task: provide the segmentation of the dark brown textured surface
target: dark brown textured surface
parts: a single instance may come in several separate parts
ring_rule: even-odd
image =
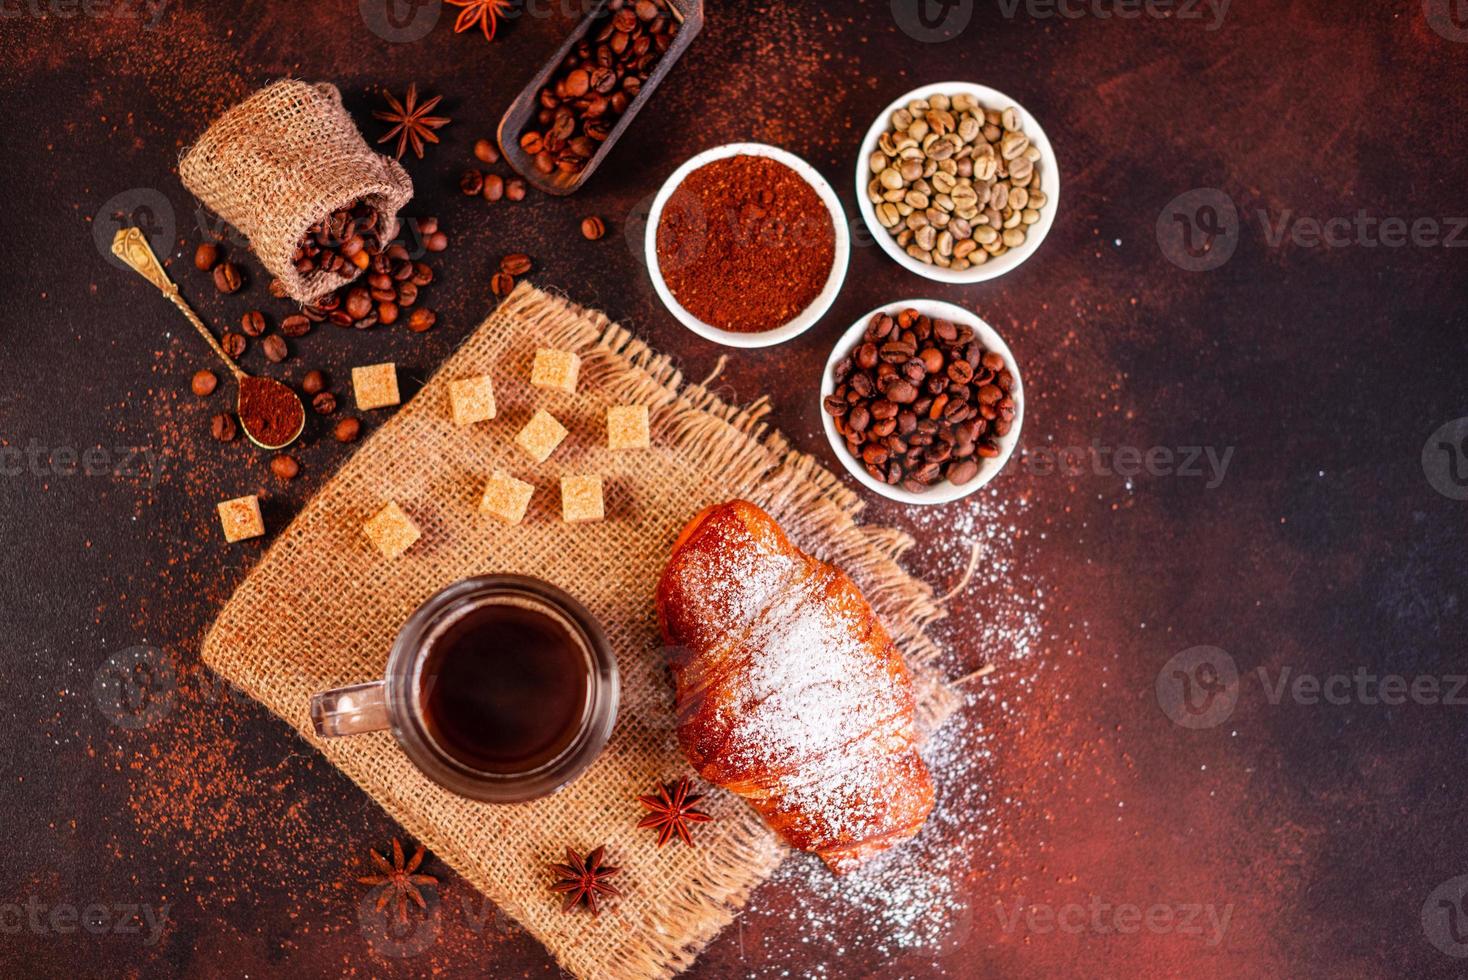
[[[764,139],[804,156],[830,178],[853,216],[856,143],[882,105],[917,84],[959,77],[987,83],[1023,100],[1056,145],[1064,181],[1060,214],[1048,241],[1023,269],[981,287],[941,287],[905,274],[859,233],[847,287],[826,321],[776,350],[734,353],[723,376],[733,398],[772,392],[777,426],[834,467],[818,417],[817,374],[836,335],[873,306],[917,294],[956,301],[984,315],[1014,348],[1030,397],[1020,459],[980,498],[933,515],[873,502],[867,517],[917,532],[911,567],[941,583],[957,578],[965,555],[948,533],[1006,538],[1008,586],[970,586],[940,630],[958,676],[989,660],[1001,666],[965,709],[986,761],[939,788],[941,821],[911,845],[924,855],[963,843],[943,943],[909,943],[799,864],[782,871],[697,963],[693,976],[1458,975],[1463,962],[1436,949],[1421,918],[1435,887],[1468,871],[1462,820],[1465,705],[1272,702],[1256,673],[1449,675],[1463,671],[1464,503],[1434,491],[1420,460],[1431,433],[1467,412],[1463,252],[1448,247],[1272,244],[1281,220],[1368,216],[1440,221],[1468,213],[1463,156],[1468,38],[1440,0],[1345,5],[1274,0],[1231,4],[1224,19],[1102,19],[1107,4],[1071,4],[1079,18],[1041,17],[1049,4],[958,3],[972,19],[957,41],[922,44],[903,31],[890,3],[711,3],[705,32],[582,194],[489,208],[456,192],[473,140],[492,133],[506,104],[574,22],[557,2],[504,28],[497,44],[450,33],[448,13],[425,39],[391,44],[366,29],[357,3],[171,3],[154,20],[31,2],[5,4],[0,22],[0,107],[4,108],[0,411],[0,475],[0,621],[5,628],[0,785],[7,853],[0,876],[0,950],[6,975],[553,975],[556,969],[533,939],[485,911],[441,864],[444,935],[413,958],[385,957],[357,913],[367,850],[399,832],[370,801],[261,709],[217,688],[193,663],[204,628],[261,548],[221,544],[214,502],[262,489],[267,525],[278,529],[350,450],[319,433],[297,453],[303,474],[287,488],[269,477],[265,455],[207,438],[221,394],[201,403],[187,384],[209,355],[175,312],[140,280],[105,263],[93,240],[118,206],[140,220],[176,221],[170,269],[207,321],[222,328],[254,305],[280,317],[253,262],[245,292],[221,299],[189,260],[200,234],[174,168],[180,149],[229,103],[280,75],[335,81],[371,139],[375,87],[419,82],[456,119],[414,173],[413,214],[437,213],[455,241],[428,296],[440,320],[431,333],[314,331],[274,377],[322,366],[343,393],[351,365],[396,358],[409,394],[491,305],[487,280],[504,252],[533,254],[537,280],[605,309],[702,377],[720,355],[661,311],[626,229],[666,174],[697,150],[732,140]],[[1160,712],[1153,684],[1172,656],[1200,644],[1227,649],[1244,677],[1231,718],[1214,728],[1184,730]],[[1212,272],[1185,273],[1162,255],[1155,228],[1169,201],[1199,187],[1225,191],[1243,218],[1236,254]],[[1036,448],[1100,445],[1234,449],[1225,479],[1045,472]],[[110,723],[92,687],[104,662],[142,644],[165,650],[183,665],[165,713],[142,729]],[[170,905],[162,938],[31,930],[26,907]],[[1090,918],[1091,902],[1232,907],[1221,942],[1159,929],[1123,933]],[[1015,904],[1086,909],[1076,930],[1004,927]],[[1040,624],[1015,657],[1006,612],[1022,605]],[[576,231],[593,212],[614,231],[596,244]],[[94,475],[70,474],[66,452],[87,453]],[[134,474],[128,449],[140,446],[158,465]]]

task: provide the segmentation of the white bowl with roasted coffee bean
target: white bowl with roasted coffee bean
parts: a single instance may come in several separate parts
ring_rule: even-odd
[[[863,218],[878,244],[899,264],[928,279],[966,285],[988,280],[1013,270],[1034,254],[1050,230],[1059,203],[1060,179],[1053,148],[1043,130],[1031,114],[1005,94],[986,86],[961,82],[946,82],[921,87],[898,98],[879,115],[864,139],[856,170],[857,197]]]
[[[930,300],[908,300],[879,307],[852,326],[837,343],[825,367],[821,388],[823,425],[832,448],[846,469],[867,488],[898,502],[919,505],[945,504],[969,495],[990,482],[1004,468],[1018,444],[1023,420],[1023,388],[1016,360],[1000,335],[975,314],[949,303]]]

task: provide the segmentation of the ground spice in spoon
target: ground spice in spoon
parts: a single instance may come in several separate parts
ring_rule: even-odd
[[[739,155],[713,161],[689,174],[669,198],[659,222],[656,242],[658,267],[673,296],[692,315],[714,327],[741,333],[765,332],[790,322],[819,296],[829,278],[835,258],[835,231],[829,210],[814,189],[791,168],[767,157]]]
[[[240,380],[238,411],[242,427],[257,442],[267,447],[279,448],[290,442],[300,431],[304,422],[304,408],[295,393],[283,383],[266,378],[246,377]]]

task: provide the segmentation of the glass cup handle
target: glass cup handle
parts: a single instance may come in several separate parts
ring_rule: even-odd
[[[385,693],[385,683],[381,680],[313,694],[310,704],[310,712],[316,734],[325,738],[346,736],[389,729],[391,724]]]

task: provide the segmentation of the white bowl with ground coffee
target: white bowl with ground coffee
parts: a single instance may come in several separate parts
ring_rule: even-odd
[[[727,346],[749,348],[771,346],[797,336],[816,323],[832,305],[844,281],[850,253],[849,229],[836,192],[812,166],[787,151],[761,144],[741,143],[713,148],[690,159],[668,178],[652,204],[645,235],[647,262],[654,289],[673,316],[698,335]]]

